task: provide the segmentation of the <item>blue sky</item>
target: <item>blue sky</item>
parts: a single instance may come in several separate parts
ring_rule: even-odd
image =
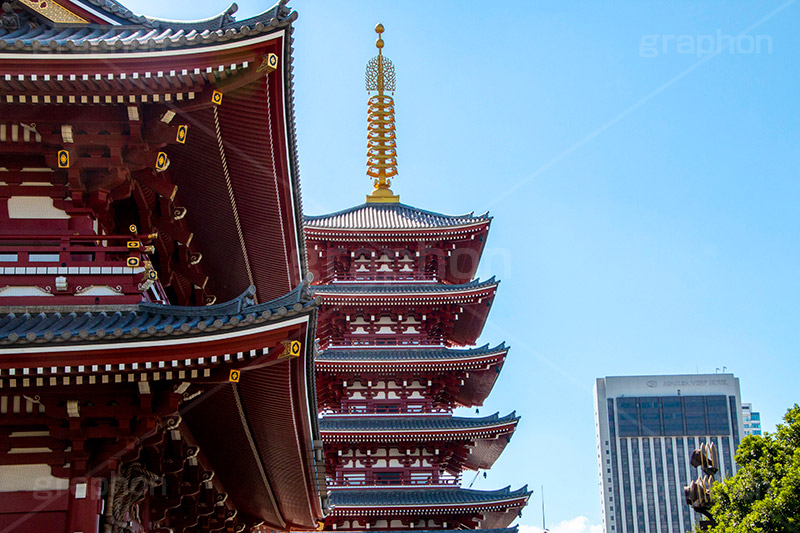
[[[529,485],[537,491],[519,523],[531,526],[541,524],[540,486],[545,485],[548,523],[564,522],[561,532],[596,531],[600,518],[592,397],[594,378],[608,375],[713,372],[724,367],[741,379],[742,397],[760,411],[769,429],[798,398],[800,326],[799,182],[800,142],[800,38],[796,31],[800,2],[653,2],[297,1],[290,3],[299,13],[295,35],[296,111],[305,211],[317,215],[361,203],[371,184],[365,175],[366,113],[363,66],[374,53],[374,24],[384,23],[385,53],[396,64],[399,173],[394,189],[404,203],[450,214],[490,210],[494,218],[480,275],[498,275],[503,280],[482,340],[493,344],[505,340],[513,346],[509,359],[481,415],[516,410],[524,419],[503,456],[476,488]],[[208,17],[228,7],[216,1],[130,1],[126,5],[143,14],[182,19]],[[268,5],[240,0],[239,19],[264,10]]]

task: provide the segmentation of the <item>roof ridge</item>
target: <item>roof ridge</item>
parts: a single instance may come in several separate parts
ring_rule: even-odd
[[[288,26],[297,18],[297,13],[279,2],[264,12],[237,22],[232,15],[233,5],[220,15],[199,21],[174,21],[136,15],[125,7],[111,0],[74,0],[79,5],[102,14],[103,18],[112,22],[99,24],[95,23],[71,26],[55,25],[55,31],[45,31],[45,25],[34,27],[26,23],[20,24],[20,28],[10,33],[0,29],[0,49],[22,54],[42,50],[77,53],[101,50],[105,53],[120,53],[122,58],[126,53],[157,45],[159,49],[167,49],[212,46],[235,39],[250,38]]]
[[[186,24],[205,23],[220,19],[227,15],[231,16],[238,11],[238,6],[236,2],[232,2],[230,6],[221,12],[206,18],[190,20],[185,20],[169,19],[157,17],[146,17],[147,20],[155,22]]]
[[[109,16],[125,20],[142,25],[148,25],[148,18],[142,15],[138,15],[128,8],[116,0],[73,0],[73,1],[86,7],[97,8]]]

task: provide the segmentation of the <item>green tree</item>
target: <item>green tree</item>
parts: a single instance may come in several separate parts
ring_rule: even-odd
[[[796,404],[784,415],[784,423],[778,425],[776,433],[762,436],[748,436],[743,439],[737,451],[735,458],[739,468],[735,476],[714,484],[712,513],[719,525],[709,530],[715,533],[800,533],[800,407]]]

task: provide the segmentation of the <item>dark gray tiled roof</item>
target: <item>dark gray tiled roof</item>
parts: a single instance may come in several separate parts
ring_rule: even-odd
[[[464,290],[477,289],[492,286],[498,283],[494,276],[487,280],[481,281],[477,279],[465,284],[416,283],[371,283],[364,283],[352,284],[339,283],[313,286],[312,290],[317,293],[327,294],[372,293],[402,294],[411,293],[437,293],[456,292]]]
[[[115,19],[125,19],[123,24],[56,25],[45,23],[35,15],[27,13],[20,15],[20,29],[8,30],[0,26],[0,50],[23,53],[41,50],[76,53],[101,50],[122,52],[141,49],[154,50],[197,46],[242,39],[271,31],[296,20],[296,13],[280,4],[256,16],[237,22],[229,10],[215,17],[200,21],[170,21],[137,16],[113,0],[86,0]]]
[[[438,489],[434,488],[401,490],[391,489],[370,488],[370,490],[342,490],[331,488],[330,495],[334,506],[385,506],[392,507],[439,504],[446,505],[459,504],[488,503],[510,499],[528,497],[532,492],[527,491],[527,485],[513,492],[509,487],[492,491],[485,491],[459,488]]]
[[[336,417],[325,417],[320,420],[320,431],[393,431],[416,430],[422,431],[443,430],[471,429],[494,426],[519,420],[514,411],[513,412],[502,417],[497,413],[489,416],[477,418],[455,417],[451,416],[443,417],[430,416],[426,417],[393,416],[381,417],[366,417],[358,416]]]
[[[400,203],[392,204],[365,203],[357,206],[330,214],[304,217],[306,227],[311,228],[344,229],[395,229],[400,230],[456,227],[482,221],[491,220],[487,213],[476,216],[471,213],[453,216],[424,210]]]
[[[406,360],[445,360],[463,358],[469,358],[503,352],[507,349],[504,342],[491,349],[488,344],[481,347],[470,349],[404,349],[406,348],[377,350],[371,349],[329,349],[322,352],[316,357],[316,361],[383,361]]]
[[[134,339],[188,334],[205,335],[221,329],[247,326],[311,311],[318,303],[310,295],[305,282],[281,298],[253,306],[255,287],[251,287],[239,297],[229,302],[203,307],[185,307],[143,303],[129,306],[88,306],[84,309],[37,306],[13,307],[0,307],[0,349],[7,345],[73,342],[77,343],[115,340],[119,342]]]

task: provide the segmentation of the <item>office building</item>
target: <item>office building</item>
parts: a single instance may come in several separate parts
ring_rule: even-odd
[[[744,435],[762,435],[760,413],[752,411],[752,405],[748,403],[746,404],[742,404],[742,416],[744,431]]]
[[[698,476],[698,470],[689,464],[692,451],[704,442],[713,442],[717,448],[721,474],[717,478],[731,476],[736,470],[734,455],[743,431],[739,382],[732,374],[686,375],[610,377],[597,379],[595,389],[595,409],[599,473],[603,504],[603,519],[606,533],[682,533],[691,531],[699,518],[684,501],[683,487]]]

